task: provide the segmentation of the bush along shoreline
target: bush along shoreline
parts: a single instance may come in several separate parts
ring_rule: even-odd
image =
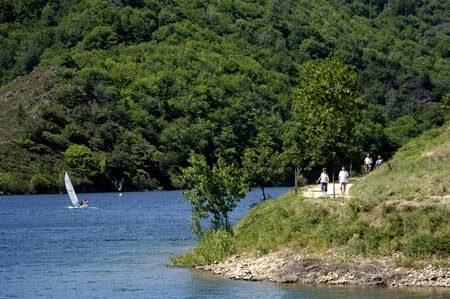
[[[210,232],[203,237],[196,248],[183,256],[172,258],[173,265],[190,267],[235,279],[264,281],[361,285],[402,286],[427,286],[450,287],[450,263],[448,259],[450,251],[450,209],[448,205],[437,202],[383,201],[353,199],[349,200],[308,200],[292,192],[278,199],[262,202],[241,219],[231,232]]]

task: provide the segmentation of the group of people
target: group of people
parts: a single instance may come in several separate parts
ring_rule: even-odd
[[[347,185],[349,182],[349,177],[350,177],[349,173],[346,169],[345,166],[342,166],[341,170],[338,175],[338,177],[340,185],[340,190],[343,195],[346,193]],[[317,181],[317,183],[320,183],[323,195],[326,195],[327,191],[328,181],[329,183],[329,177],[327,173],[327,169],[323,168],[320,176]]]
[[[364,160],[364,167],[365,173],[369,173],[372,169],[373,160],[372,159],[370,155],[371,154],[367,154],[367,155]],[[383,162],[382,156],[378,155],[377,160],[376,160],[374,168],[376,168],[380,166]]]
[[[340,190],[342,195],[346,194],[347,186],[349,182],[349,177],[350,177],[349,173],[343,165],[338,175],[340,186]],[[329,177],[327,173],[327,169],[323,168],[321,174],[317,180],[317,183],[320,183],[323,195],[326,195],[327,191],[327,187],[329,182]],[[373,160],[368,153],[364,160],[364,168],[366,173],[370,172],[372,169]],[[374,167],[377,168],[384,162],[382,158],[379,154]]]

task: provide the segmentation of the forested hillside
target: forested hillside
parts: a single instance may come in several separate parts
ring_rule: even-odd
[[[280,158],[276,177],[270,177],[263,183],[274,183],[285,180],[292,171],[292,152],[308,152],[308,141],[294,134],[307,125],[297,102],[301,94],[297,88],[307,88],[309,66],[329,61],[357,80],[353,93],[358,95],[358,111],[353,130],[355,147],[339,160],[317,160],[317,164],[359,161],[364,152],[389,156],[409,139],[432,127],[442,125],[448,116],[444,108],[450,97],[450,2],[445,0],[418,1],[406,0],[317,0],[222,0],[2,0],[0,6],[0,189],[4,193],[55,192],[61,189],[63,172],[69,170],[78,190],[144,190],[181,187],[180,168],[186,166],[191,151],[205,155],[210,163],[222,157],[229,163],[242,164],[244,153],[254,153],[253,157]],[[268,171],[275,173],[274,168],[254,160]],[[303,163],[310,168],[314,163]]]

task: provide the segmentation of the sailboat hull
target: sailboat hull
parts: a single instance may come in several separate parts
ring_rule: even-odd
[[[68,209],[84,209],[88,208],[88,206],[68,206]]]

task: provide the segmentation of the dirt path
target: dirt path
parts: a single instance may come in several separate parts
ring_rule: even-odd
[[[346,194],[341,194],[340,185],[337,181],[334,185],[334,193],[333,190],[333,183],[329,183],[327,193],[324,195],[320,188],[320,184],[308,185],[301,188],[300,191],[305,198],[312,199],[318,199],[323,198],[334,199],[332,198],[341,199],[348,199],[351,197],[350,190],[354,183],[358,179],[352,179],[347,186]],[[443,196],[431,196],[426,199],[421,201],[409,200],[397,200],[399,199],[390,200],[388,203],[401,206],[403,205],[414,206],[418,207],[421,206],[430,206],[438,204],[443,204],[450,205],[450,195]]]
[[[326,194],[323,194],[323,193],[320,188],[320,184],[310,185],[306,186],[301,189],[303,196],[307,198],[317,198],[321,197],[330,198],[328,197],[334,198],[332,197],[341,198],[348,198],[350,190],[354,183],[350,183],[347,185],[347,189],[345,194],[342,194],[340,189],[340,185],[337,181],[334,185],[334,190],[333,187],[333,183],[329,183],[328,185],[328,189]]]

